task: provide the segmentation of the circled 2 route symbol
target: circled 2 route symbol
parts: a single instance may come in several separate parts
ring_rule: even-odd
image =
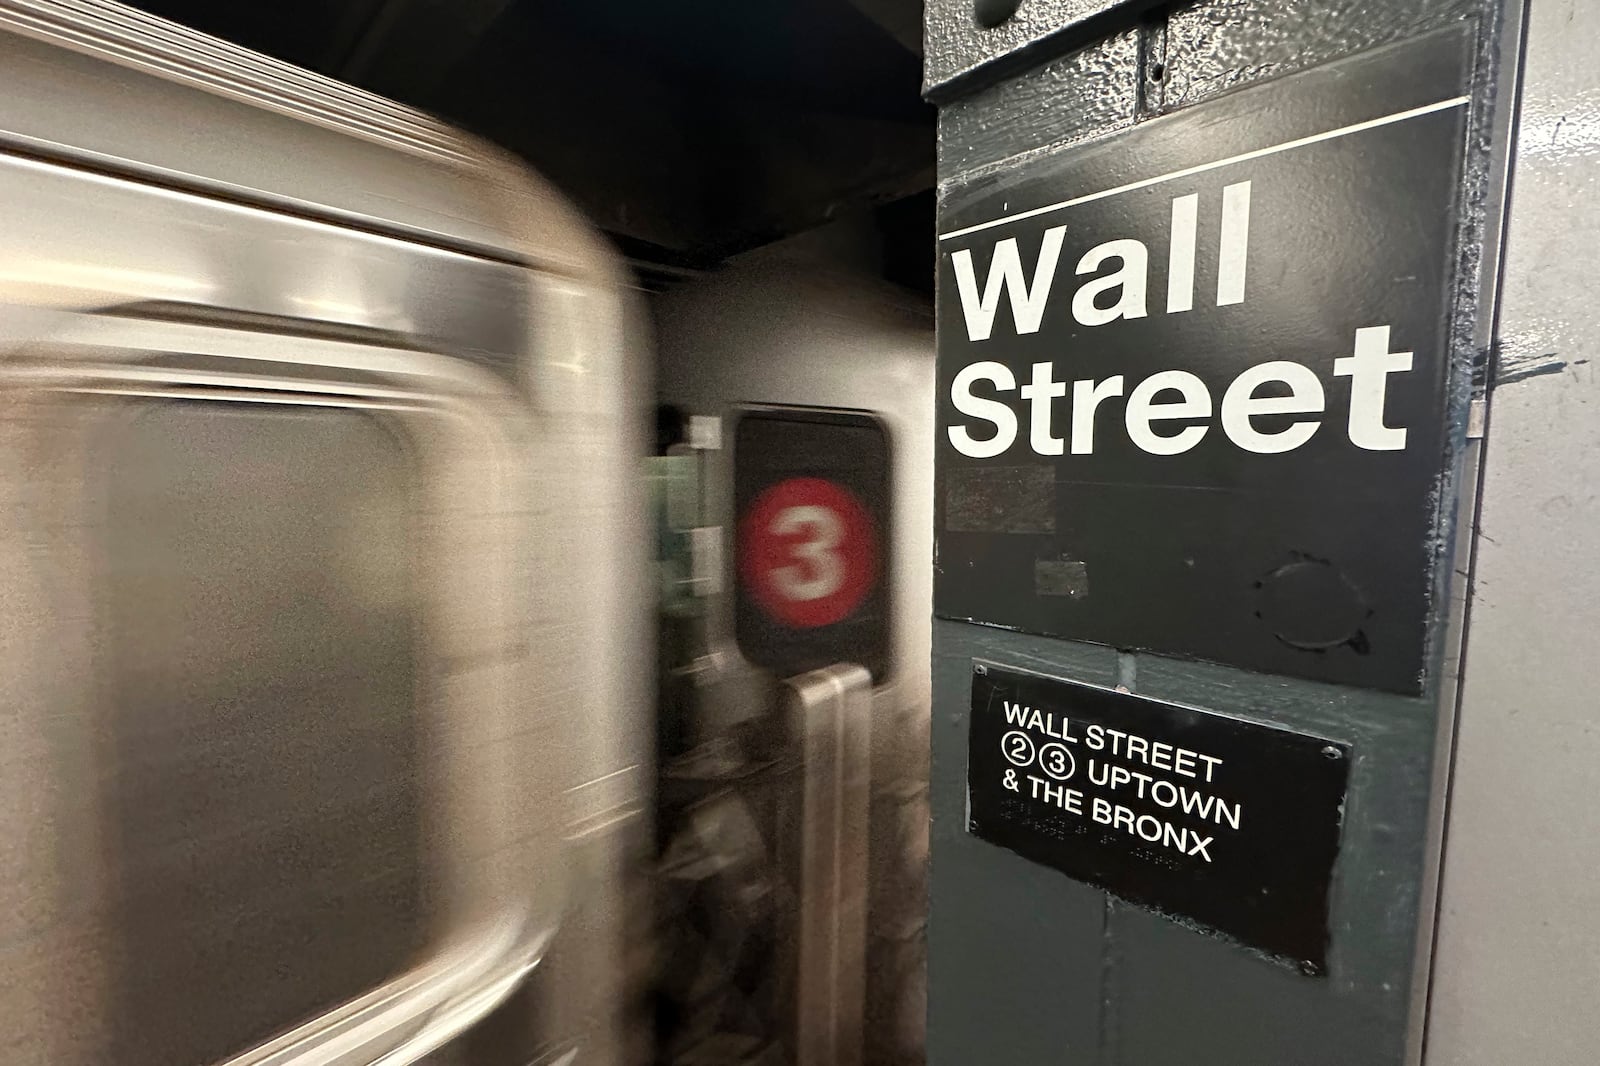
[[[1035,746],[1031,737],[1021,731],[1013,730],[1006,733],[1001,740],[1002,753],[1009,762],[1018,767],[1025,768],[1031,765],[1035,758]]]

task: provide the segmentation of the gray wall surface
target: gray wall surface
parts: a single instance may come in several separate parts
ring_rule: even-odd
[[[1600,580],[1592,560],[1600,517],[1600,342],[1596,338],[1595,272],[1600,271],[1600,76],[1594,53],[1600,38],[1600,7],[1589,0],[1536,0],[1530,5],[1518,144],[1506,241],[1498,372],[1491,397],[1465,674],[1450,803],[1426,1061],[1447,1066],[1576,1066],[1596,1061],[1600,1030],[1594,1011],[1600,990],[1600,811],[1594,801],[1600,768],[1600,702],[1591,670],[1600,647]]]
[[[934,628],[929,1053],[933,1065],[1094,1063],[1109,1066],[1368,1066],[1415,1061],[1419,1052],[1438,850],[1439,801],[1454,698],[1454,599],[1445,596],[1435,618],[1436,665],[1430,690],[1420,699],[1363,691],[936,620]],[[1105,684],[1347,741],[1356,748],[1332,896],[1330,974],[1312,978],[977,840],[966,832],[966,751],[971,662],[976,657],[1070,679]],[[1489,343],[1478,262],[1494,263],[1498,210],[1492,151],[1498,97],[1499,8],[1470,0],[1208,0],[1174,10],[1022,0],[1021,61],[994,47],[970,21],[971,0],[929,0],[927,90],[940,104],[939,180],[942,193],[1042,152],[1074,151],[1160,114],[1210,99],[1220,93],[1468,20],[1477,20],[1480,51],[1463,223],[1466,267],[1460,272],[1451,418],[1454,462],[1438,534],[1453,542],[1458,501],[1476,480],[1475,453],[1467,437],[1468,406]]]

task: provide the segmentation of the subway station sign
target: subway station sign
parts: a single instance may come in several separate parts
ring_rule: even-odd
[[[1156,700],[980,663],[974,665],[968,757],[968,829],[973,835],[1137,902],[1196,922],[1315,974],[1326,970],[1330,882],[1339,844],[1351,749],[1342,743]]]
[[[1151,121],[1110,140],[1027,161],[947,191],[940,208],[938,497],[935,613],[943,617],[1236,664],[1253,669],[1414,694],[1425,682],[1430,607],[1440,553],[1436,533],[1448,442],[1450,326],[1459,192],[1468,117],[1469,35],[1450,32],[1272,82]]]

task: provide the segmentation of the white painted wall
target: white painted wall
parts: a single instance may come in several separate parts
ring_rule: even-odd
[[[1491,401],[1463,693],[1446,842],[1426,1057],[1435,1066],[1588,1066],[1600,1059],[1600,688],[1595,681],[1600,649],[1600,365],[1600,5],[1591,0],[1531,0],[1527,56],[1509,224],[1500,334],[1500,370]]]

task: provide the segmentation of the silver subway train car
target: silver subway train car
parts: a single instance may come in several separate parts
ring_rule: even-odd
[[[655,296],[660,345],[646,344],[644,303],[625,261],[552,189],[499,149],[389,101],[104,0],[0,0],[0,495],[0,675],[4,689],[0,830],[0,1062],[17,1066],[612,1066],[626,1062],[908,1066],[921,1061],[931,523],[932,326],[925,304],[791,244]],[[646,427],[657,396],[682,420],[647,460]]]
[[[932,559],[934,376],[933,322],[927,303],[881,279],[873,254],[871,221],[858,212],[823,229],[748,253],[714,276],[670,290],[657,300],[658,394],[682,413],[685,439],[664,462],[682,464],[668,482],[689,482],[695,505],[677,509],[702,543],[676,574],[687,593],[665,615],[685,638],[662,643],[663,668],[687,681],[661,700],[664,733],[659,804],[668,889],[661,900],[661,936],[674,957],[723,975],[721,982],[661,981],[680,1040],[721,1061],[749,1061],[737,1040],[763,1028],[729,1021],[760,1012],[762,982],[737,978],[750,940],[773,939],[786,995],[768,1027],[784,1059],[806,1065],[906,1066],[923,1061]],[[754,826],[752,832],[718,835],[720,867],[692,863],[711,824]],[[738,902],[760,892],[775,901],[765,914]],[[668,785],[691,775],[703,784],[698,795]]]
[[[570,877],[615,869],[639,848],[648,649],[643,512],[634,502],[644,400],[621,264],[558,196],[504,155],[402,107],[110,2],[0,1],[0,436],[0,675],[4,689],[0,782],[0,1060],[12,1066],[406,1064],[436,1053],[527,986],[562,921]],[[591,919],[564,936],[584,977],[555,1009],[569,1038],[585,1025],[607,1033],[624,926],[606,917],[616,873],[575,891]]]

